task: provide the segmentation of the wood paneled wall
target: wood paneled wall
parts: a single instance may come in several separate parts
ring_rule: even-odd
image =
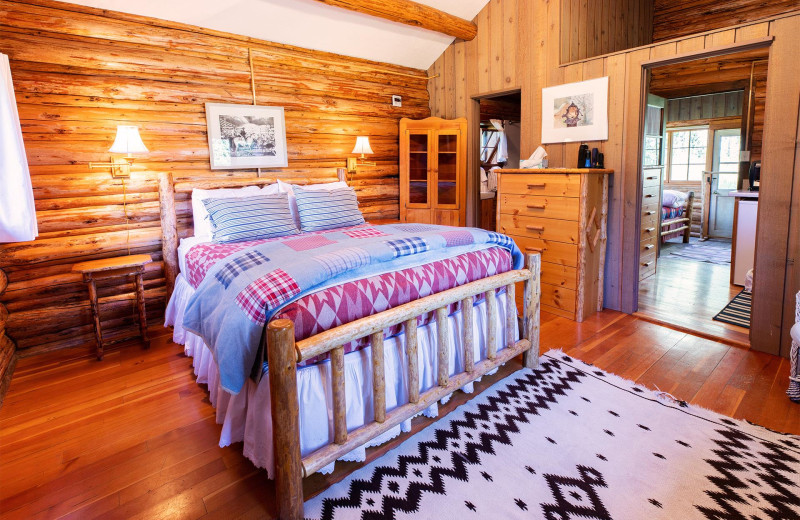
[[[607,167],[615,170],[611,186],[605,287],[606,307],[633,313],[637,306],[638,229],[636,223],[641,164],[640,151],[644,72],[643,66],[652,60],[710,52],[727,52],[728,46],[749,42],[766,46],[768,37],[772,37],[764,129],[763,180],[760,207],[771,216],[759,220],[757,270],[760,281],[754,296],[752,343],[755,349],[776,353],[788,349],[789,316],[795,292],[800,288],[800,262],[793,261],[800,255],[800,175],[794,175],[797,150],[795,132],[800,111],[800,82],[796,81],[796,64],[800,58],[800,15],[790,15],[624,51],[562,66],[560,62],[560,4],[545,0],[493,0],[476,18],[479,28],[475,42],[454,42],[429,70],[441,75],[430,83],[432,114],[450,117],[466,116],[470,122],[470,175],[474,177],[477,130],[476,98],[500,90],[520,89],[522,94],[522,157],[528,157],[541,142],[541,88],[605,76],[609,77],[609,140],[589,143],[604,151]],[[546,145],[551,167],[576,164],[579,143]],[[502,30],[494,23],[495,13],[513,13],[516,23],[501,24]]]
[[[724,0],[690,0],[686,1],[664,0],[654,0],[653,42],[660,41],[727,27],[761,19],[800,9],[800,0]]]
[[[353,179],[366,218],[396,218],[398,214],[398,122],[401,117],[420,118],[429,116],[426,72],[366,61],[205,30],[189,26],[47,0],[0,1],[0,6],[0,51],[9,55],[34,190],[40,235],[34,242],[0,245],[0,269],[9,277],[0,308],[8,310],[7,334],[27,353],[91,342],[92,329],[87,292],[79,275],[69,272],[74,262],[127,254],[122,182],[105,170],[89,170],[88,161],[106,161],[117,124],[137,124],[150,153],[138,160],[126,185],[132,253],[149,253],[157,261],[147,268],[145,279],[148,312],[154,324],[163,316],[165,288],[161,254],[157,175],[161,172],[172,172],[176,182],[231,181],[244,183],[257,175],[255,170],[210,172],[204,102],[252,104],[249,52],[252,56],[258,105],[285,106],[289,168],[262,171],[262,177],[305,178],[336,177],[336,167],[343,167],[358,135],[369,135],[377,166],[361,168]],[[134,308],[132,285],[113,281],[99,287],[104,325],[111,337],[122,335],[133,322]],[[178,193],[177,213],[180,237],[192,235],[189,193]],[[391,107],[391,94],[403,95],[403,108]]]
[[[742,116],[743,91],[731,92],[693,96],[666,100],[666,107],[665,114],[667,123],[688,122],[696,120],[704,120]]]
[[[565,63],[597,56],[652,43],[653,29],[653,12],[654,0],[560,0],[561,8],[561,62]]]

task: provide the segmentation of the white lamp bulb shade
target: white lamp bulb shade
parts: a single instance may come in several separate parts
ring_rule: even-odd
[[[119,154],[132,154],[147,153],[148,151],[141,138],[137,126],[118,125],[117,132],[115,140],[109,152]]]
[[[356,142],[355,146],[352,152],[354,154],[372,154],[374,153],[370,145],[368,136],[358,136]]]

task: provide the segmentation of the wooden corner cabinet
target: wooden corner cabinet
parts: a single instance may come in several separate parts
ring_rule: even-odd
[[[457,226],[465,226],[466,206],[466,146],[467,120],[463,118],[451,120],[432,117],[423,120],[401,119],[399,127],[400,151],[400,218],[402,222],[430,223]]]
[[[541,310],[580,322],[603,308],[603,284],[607,236],[608,180],[612,170],[592,169],[544,169],[540,170],[499,170],[497,222],[498,231],[512,237],[523,253],[541,253]]]

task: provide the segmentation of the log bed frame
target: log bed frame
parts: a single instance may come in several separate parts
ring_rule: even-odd
[[[689,190],[684,213],[682,216],[672,219],[662,220],[660,226],[661,231],[660,232],[661,242],[663,243],[667,240],[667,236],[682,232],[683,232],[683,243],[689,243],[690,239],[691,228],[694,199],[695,196],[694,191],[690,191]],[[669,226],[678,223],[683,224],[679,227],[674,229],[664,229]]]
[[[524,368],[536,368],[539,354],[540,254],[527,254],[525,268],[478,280],[339,326],[296,343],[293,324],[290,320],[278,319],[268,323],[265,337],[271,395],[283,397],[271,400],[271,412],[274,429],[275,480],[278,517],[284,520],[303,519],[304,503],[302,479],[419,413],[441,399],[521,354]],[[330,355],[334,441],[303,458],[300,453],[299,408],[297,389],[297,364],[323,354]],[[347,431],[343,345],[368,336],[372,345],[373,421],[351,431]],[[402,323],[406,339],[408,382],[408,402],[387,412],[385,398],[385,371],[383,349],[383,330]],[[177,272],[177,221],[175,211],[175,192],[190,189],[187,183],[174,184],[171,173],[161,173],[159,179],[164,265],[170,295]],[[434,311],[438,330],[437,343],[438,362],[437,385],[422,393],[419,389],[417,318]],[[449,376],[449,328],[446,323],[449,305],[462,302],[463,326],[460,332],[464,349],[464,371]],[[520,341],[508,340],[504,349],[497,351],[497,303],[494,292],[503,288],[507,291],[506,304],[505,338],[513,338],[517,326],[516,283],[525,283]],[[474,299],[483,294],[487,305],[487,358],[476,363],[473,349]],[[213,187],[249,185],[237,180],[215,183]],[[269,184],[275,179],[258,178],[249,180],[249,184]],[[309,183],[308,179],[292,180],[296,183]],[[212,187],[206,183],[192,187]]]

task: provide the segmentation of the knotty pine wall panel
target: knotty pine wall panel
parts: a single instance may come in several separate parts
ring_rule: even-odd
[[[652,43],[653,23],[653,0],[560,0],[561,12],[561,63],[571,62]]]
[[[351,152],[357,135],[369,135],[377,167],[362,168],[351,179],[367,219],[398,218],[398,122],[401,117],[422,118],[430,115],[426,72],[319,52],[174,23],[47,0],[0,0],[0,52],[9,55],[34,192],[40,236],[33,242],[0,245],[0,272],[8,279],[0,287],[0,342],[4,328],[22,355],[92,342],[93,335],[86,287],[70,267],[77,261],[148,252],[155,260],[144,275],[148,314],[152,325],[162,321],[166,292],[163,272],[157,179],[160,172],[172,172],[176,182],[230,181],[244,184],[257,176],[256,170],[210,171],[204,102],[253,104],[249,61],[252,57],[258,105],[285,106],[289,167],[262,170],[262,177],[331,179]],[[138,159],[125,186],[129,223],[126,229],[122,180],[112,178],[109,171],[87,168],[90,161],[106,162],[117,124],[136,124],[150,152]],[[99,285],[104,330],[111,338],[133,333],[135,306],[132,284],[112,279]],[[189,192],[176,192],[179,238],[193,235]],[[403,96],[403,108],[391,107],[391,94]]]
[[[783,15],[775,18],[650,45],[561,65],[561,3],[544,0],[502,0],[488,4],[477,17],[478,37],[470,42],[454,42],[453,62],[444,53],[429,70],[441,74],[430,82],[431,110],[434,115],[467,116],[470,146],[477,144],[479,113],[475,97],[493,93],[493,84],[502,86],[501,91],[519,87],[522,96],[521,157],[528,157],[541,142],[541,88],[572,82],[609,76],[609,140],[586,143],[604,152],[607,167],[615,170],[609,193],[608,244],[605,277],[605,307],[630,313],[636,310],[638,230],[636,219],[638,212],[640,157],[643,64],[653,60],[720,48],[724,45],[750,43],[764,44],[763,38],[771,37],[769,73],[764,98],[762,161],[763,179],[759,205],[769,209],[770,218],[760,219],[757,241],[760,253],[756,263],[761,289],[754,293],[752,345],[757,350],[788,355],[788,336],[793,320],[793,299],[800,286],[800,262],[789,261],[800,253],[800,175],[794,173],[797,150],[795,132],[800,111],[800,83],[796,81],[795,64],[800,58],[800,14]],[[508,44],[499,59],[486,51],[481,42],[490,41],[505,27],[495,21],[495,12],[517,12],[516,37],[502,37]],[[578,143],[545,145],[551,167],[573,166],[577,163]],[[504,60],[515,60],[514,76],[508,77],[501,71]],[[468,158],[468,172],[478,172],[474,150]],[[462,92],[453,104],[447,101],[447,92]]]
[[[714,0],[696,0],[686,1],[664,0],[654,0],[653,33],[653,42],[661,41],[745,23],[800,9],[800,0],[728,0],[724,1]]]

